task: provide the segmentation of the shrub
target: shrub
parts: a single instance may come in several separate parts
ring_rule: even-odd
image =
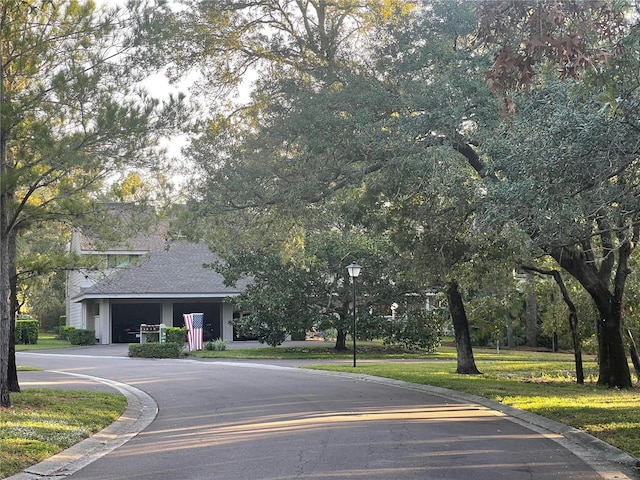
[[[76,327],[68,326],[63,326],[65,325],[58,327],[56,334],[56,338],[62,340],[69,340],[69,332],[76,329],[74,328]]]
[[[38,320],[19,320],[16,322],[15,335],[15,340],[16,344],[21,344],[25,343],[32,344],[37,344],[38,339],[39,325]]]
[[[169,342],[167,343],[155,343],[133,344],[129,344],[129,357],[156,358],[178,358],[183,350],[183,343]]]
[[[226,342],[221,339],[217,339],[212,341],[206,342],[204,346],[205,350],[218,351],[222,351],[226,350]]]
[[[178,327],[166,327],[166,343],[179,343],[184,344],[187,340],[187,332],[186,328]]]
[[[96,343],[95,330],[78,329],[68,330],[68,338],[69,342],[73,345],[93,345]]]

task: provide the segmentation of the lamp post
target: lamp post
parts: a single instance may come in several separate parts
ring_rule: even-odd
[[[353,367],[356,368],[356,278],[360,275],[361,266],[357,264],[353,263],[346,267],[350,276],[352,280],[353,286],[353,334],[352,332],[353,340]]]

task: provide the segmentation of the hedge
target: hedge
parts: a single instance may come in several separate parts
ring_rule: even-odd
[[[37,344],[38,340],[39,324],[39,320],[16,320],[15,337],[15,344]]]
[[[60,340],[69,340],[69,332],[76,329],[72,326],[66,326],[64,325],[57,328],[56,338]]]
[[[179,343],[184,344],[187,340],[187,329],[180,327],[166,327],[166,343]]]
[[[93,345],[96,343],[95,330],[74,329],[67,332],[69,342],[73,345]]]
[[[172,343],[153,343],[133,344],[129,344],[129,357],[158,358],[178,358],[182,351],[184,343],[170,342]]]

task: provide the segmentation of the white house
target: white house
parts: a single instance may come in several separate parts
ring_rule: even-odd
[[[229,323],[233,316],[233,305],[228,300],[244,291],[246,281],[234,287],[225,286],[221,275],[207,266],[214,261],[214,256],[203,242],[168,241],[161,231],[153,234],[144,234],[127,240],[123,245],[100,249],[86,236],[79,232],[74,232],[68,249],[80,255],[98,256],[102,268],[77,270],[69,273],[67,278],[66,303],[67,325],[79,328],[95,330],[99,344],[136,342],[140,324],[164,324],[168,326],[184,326],[183,313],[204,312],[204,333],[205,341],[219,338],[229,342],[234,340],[233,328]]]

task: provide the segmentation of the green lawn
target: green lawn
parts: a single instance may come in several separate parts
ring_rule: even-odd
[[[38,343],[33,345],[29,344],[25,345],[21,344],[16,344],[16,351],[28,351],[32,350],[53,349],[66,348],[73,347],[68,340],[60,340],[56,338],[55,334],[52,333],[40,332],[38,336]]]
[[[11,394],[12,408],[0,408],[0,478],[8,477],[65,449],[107,426],[120,416],[126,407],[126,398],[119,394],[84,391],[75,391],[40,389],[27,389],[20,393]]]
[[[120,416],[126,407],[126,398],[120,394],[28,388],[21,392],[11,394],[12,408],[0,408],[0,478],[8,477],[65,449],[107,426]],[[38,344],[30,345],[16,344],[16,351],[24,351],[65,348],[72,347],[69,341],[56,339],[55,334],[39,332]],[[28,366],[19,366],[18,371],[39,370]]]

